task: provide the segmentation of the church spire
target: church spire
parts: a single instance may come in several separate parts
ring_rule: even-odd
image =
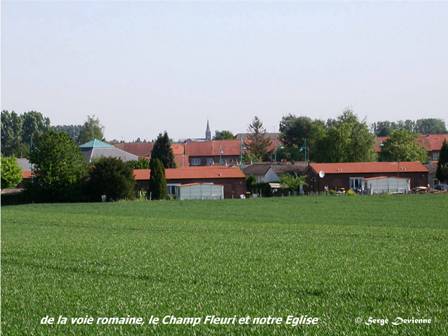
[[[209,120],[207,120],[207,124],[206,128],[205,137],[206,140],[211,140],[211,133],[209,124]]]

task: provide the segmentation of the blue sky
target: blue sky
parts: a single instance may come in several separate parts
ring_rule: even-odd
[[[105,126],[105,134],[108,139],[154,138],[159,131],[167,130],[172,138],[202,137],[209,118],[212,129],[229,129],[235,132],[245,131],[253,116],[258,114],[269,131],[276,131],[281,117],[290,113],[325,119],[335,116],[348,106],[369,122],[386,119],[392,120],[431,117],[441,118],[448,122],[448,2],[390,3],[329,2],[325,3],[229,2],[160,2],[2,2],[2,62],[1,81],[2,108],[17,111],[38,110],[49,116],[53,124],[81,124],[88,114],[96,114]]]

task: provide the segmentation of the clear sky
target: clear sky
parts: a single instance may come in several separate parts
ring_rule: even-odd
[[[172,2],[2,2],[1,88],[2,108],[17,111],[38,110],[50,117],[52,124],[78,124],[83,122],[88,114],[96,114],[104,125],[107,139],[154,138],[159,131],[166,130],[173,139],[204,136],[206,120],[210,118],[211,130],[228,129],[234,132],[245,131],[253,116],[258,114],[269,131],[276,131],[281,117],[290,113],[325,119],[335,116],[348,106],[369,122],[386,119],[391,120],[437,117],[448,121],[448,2],[376,3],[336,2],[325,3],[229,2],[178,3]]]

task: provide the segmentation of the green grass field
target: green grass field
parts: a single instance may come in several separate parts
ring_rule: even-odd
[[[2,207],[2,332],[8,335],[249,335],[448,335],[448,195],[416,195],[388,197],[302,197],[248,200],[208,201],[127,202],[96,204],[46,204]],[[39,325],[43,316],[140,316],[147,319],[152,315],[162,317],[166,315],[184,316],[299,316],[304,314],[321,318],[318,326],[254,325],[161,325],[155,326]],[[358,316],[364,321],[370,318],[432,318],[430,325],[367,325],[354,321]]]

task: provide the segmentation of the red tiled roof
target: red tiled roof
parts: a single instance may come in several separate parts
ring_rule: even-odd
[[[417,138],[417,142],[421,144],[427,152],[435,151],[439,151],[441,148],[444,140],[448,141],[448,134],[430,134],[426,135],[419,135]],[[374,147],[375,152],[377,153],[381,152],[381,144],[386,141],[389,137],[385,136],[383,137],[376,137]]]
[[[189,156],[221,156],[219,155],[228,156],[239,156],[241,152],[241,142],[238,140],[213,140],[209,141],[198,141],[188,142],[184,144],[185,150],[185,154]]]
[[[313,163],[309,166],[318,174],[321,170],[326,174],[336,174],[359,173],[387,173],[410,172],[428,172],[428,169],[424,165],[417,161],[418,162],[360,162],[338,163]]]
[[[440,151],[441,148],[445,139],[448,143],[448,134],[432,134],[430,135],[420,135],[418,139],[418,142],[424,147],[426,151]]]
[[[171,145],[171,146],[174,155],[184,155],[184,144],[180,144],[176,143],[174,144]]]
[[[166,180],[190,179],[203,179],[236,178],[245,178],[245,176],[241,169],[236,167],[212,167],[208,166],[206,167],[199,167],[177,168],[169,168],[165,170]],[[134,169],[134,174],[135,180],[149,180],[150,174],[150,169]]]
[[[130,153],[141,157],[149,157],[155,143],[151,143],[147,142],[149,143],[120,143],[114,144],[114,146]],[[176,144],[172,144],[173,155],[183,155],[184,153],[184,145],[182,144]]]
[[[176,167],[179,168],[188,167],[189,165],[189,163],[188,156],[181,154],[183,155],[174,155],[174,159],[176,164]]]

